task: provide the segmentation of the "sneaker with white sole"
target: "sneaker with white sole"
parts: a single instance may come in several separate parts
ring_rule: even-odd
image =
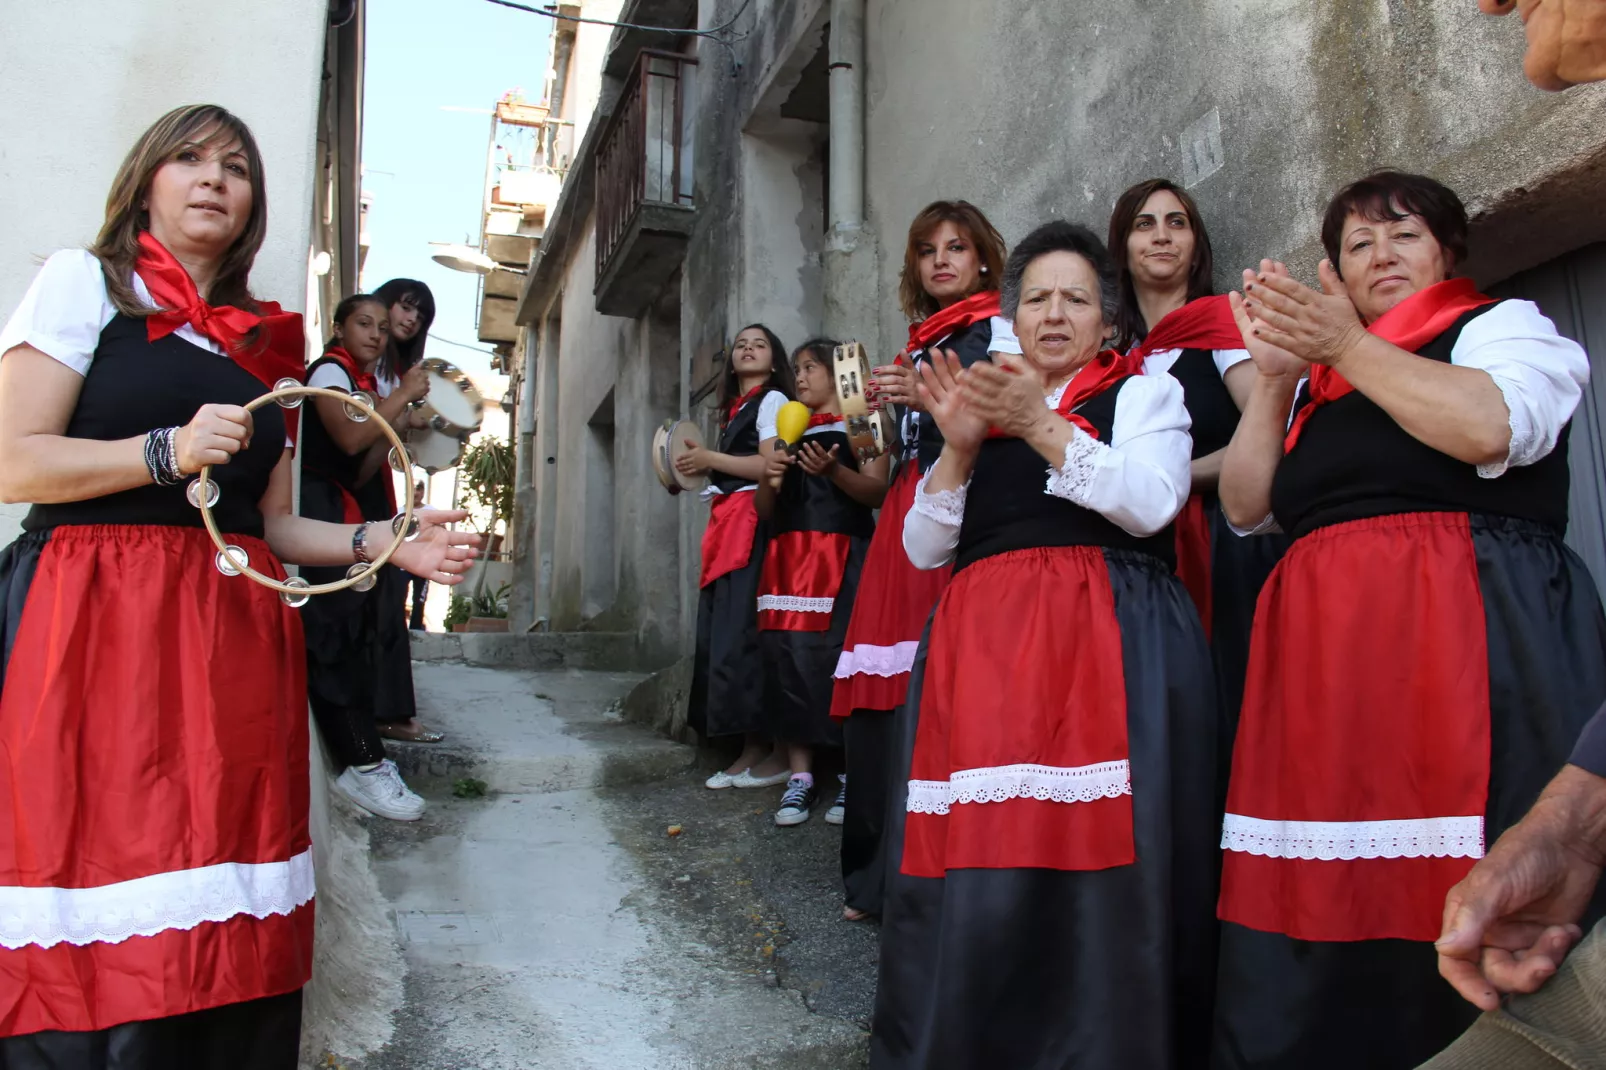
[[[791,774],[790,770],[786,770],[767,776],[759,777],[752,774],[750,769],[732,778],[732,786],[739,789],[752,789],[770,787],[790,782]]]
[[[846,774],[837,774],[840,786],[839,792],[833,805],[827,810],[824,819],[827,823],[834,825],[843,825],[845,817],[846,787],[847,779]]]
[[[374,769],[365,772],[350,766],[336,779],[336,786],[359,807],[375,815],[398,821],[416,821],[422,816],[426,806],[425,800],[409,789],[403,781],[394,762],[386,758]]]
[[[787,787],[782,797],[781,805],[773,817],[777,826],[786,827],[802,824],[810,818],[812,807],[817,797],[817,790],[812,781],[793,776],[787,782]]]
[[[745,769],[735,774],[722,770],[715,773],[705,781],[705,787],[712,790],[720,790],[729,789],[735,786],[738,778],[746,776],[749,771]]]

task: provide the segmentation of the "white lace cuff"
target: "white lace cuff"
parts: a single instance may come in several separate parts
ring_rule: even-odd
[[[1515,396],[1511,383],[1491,374],[1491,378],[1501,393],[1507,407],[1510,438],[1507,453],[1504,459],[1496,462],[1477,466],[1477,473],[1480,478],[1493,479],[1502,476],[1510,466],[1527,464],[1537,459],[1542,443],[1528,415],[1528,410],[1519,397]]]
[[[1065,462],[1059,469],[1048,468],[1045,492],[1084,507],[1089,507],[1093,487],[1099,471],[1104,452],[1108,448],[1078,428],[1065,448]]]
[[[942,525],[957,528],[962,525],[970,481],[957,489],[928,492],[926,488],[931,474],[929,470],[917,484],[912,510]]]
[[[1480,858],[1484,855],[1483,817],[1477,816],[1343,822],[1291,821],[1259,819],[1228,813],[1224,819],[1221,848],[1264,857],[1328,861],[1362,859],[1435,857]]]

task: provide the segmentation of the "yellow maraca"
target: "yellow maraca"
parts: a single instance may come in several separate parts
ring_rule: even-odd
[[[789,452],[795,452],[807,428],[811,413],[810,409],[799,401],[790,401],[783,405],[777,414],[776,423],[777,435],[786,445]]]

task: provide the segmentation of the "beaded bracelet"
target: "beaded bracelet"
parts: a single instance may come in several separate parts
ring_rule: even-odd
[[[162,486],[174,486],[183,479],[177,461],[174,439],[178,427],[151,430],[146,436],[144,446],[144,459],[153,482]]]
[[[352,541],[352,549],[355,563],[367,564],[371,562],[366,543],[366,533],[368,529],[368,523],[358,524],[353,534]]]

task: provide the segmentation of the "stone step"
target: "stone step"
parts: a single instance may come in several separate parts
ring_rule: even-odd
[[[572,632],[516,634],[508,633],[442,633],[413,631],[411,655],[414,661],[435,662],[461,661],[465,664],[489,668],[544,672],[572,669],[612,672],[650,671],[661,666],[642,664],[640,646],[634,634],[609,632]]]

